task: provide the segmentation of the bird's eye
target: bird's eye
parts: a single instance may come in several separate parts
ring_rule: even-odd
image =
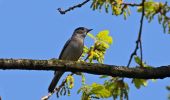
[[[84,30],[77,30],[78,35],[79,34],[83,34],[84,32]]]

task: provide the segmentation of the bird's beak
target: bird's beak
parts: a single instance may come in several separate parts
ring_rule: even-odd
[[[93,30],[94,29],[87,29],[87,33]]]

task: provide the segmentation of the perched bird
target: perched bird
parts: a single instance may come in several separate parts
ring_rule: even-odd
[[[88,29],[84,27],[80,27],[76,29],[75,29],[72,36],[71,37],[65,44],[59,57],[60,60],[62,60],[77,61],[79,59],[83,52],[84,42],[84,40],[88,32],[89,32],[93,29]],[[50,85],[49,86],[48,90],[49,92],[53,92],[53,91],[55,88],[59,80],[64,73],[63,71],[55,71],[55,74],[53,79]]]

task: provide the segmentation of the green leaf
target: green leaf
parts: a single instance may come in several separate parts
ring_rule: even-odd
[[[147,86],[147,80],[145,79],[133,79],[132,81],[137,89],[138,89],[142,86]]]
[[[122,98],[126,98],[124,99],[128,98],[128,94],[129,88],[128,84],[123,81],[122,79],[117,77],[118,78],[113,78],[110,80],[105,81],[104,86],[105,84],[105,88],[109,90],[112,94],[112,95],[114,98],[115,99],[119,98],[118,97]]]
[[[68,75],[66,79],[66,82],[69,89],[72,89],[74,86],[74,77],[72,75]]]
[[[104,31],[100,31],[96,36],[95,38],[92,34],[88,34],[88,36],[89,36],[95,40],[95,41],[94,45],[90,47],[90,49],[86,47],[85,49],[84,47],[84,52],[89,55],[87,56],[90,63],[94,62],[93,61],[93,60],[97,60],[99,63],[103,63],[104,59],[104,55],[107,49],[109,48],[113,41],[111,36],[109,36],[109,31],[107,30],[102,30]],[[82,58],[83,57],[85,56],[83,52]]]
[[[104,42],[108,43],[110,46],[113,42],[112,38],[113,37],[109,36],[109,31],[108,30],[104,30],[100,32],[96,35],[96,37],[97,39]]]
[[[78,95],[80,92],[84,93],[89,94],[91,90],[91,86],[87,85],[83,85],[77,92]]]
[[[141,59],[137,56],[135,54],[134,58],[135,62],[139,65],[143,64],[142,65],[141,67],[149,68],[151,66],[146,65],[143,61],[142,63]]]
[[[108,78],[110,76],[105,75],[101,75],[100,78]]]
[[[89,50],[87,46],[84,46],[83,51],[85,53],[87,53]]]
[[[110,93],[104,86],[105,85],[96,84],[98,83],[94,83],[90,86],[92,86],[92,89],[90,94],[93,94],[97,96],[98,97],[102,98],[106,98],[110,97],[111,94]]]
[[[142,60],[137,56],[135,54],[134,58],[135,62],[139,65],[141,65],[142,62],[142,66],[143,66],[143,62],[140,61]]]
[[[82,100],[90,100],[90,96],[94,96],[98,98],[107,98],[111,96],[111,95],[110,91],[107,90],[104,85],[99,84],[95,83],[91,84],[93,85],[84,85],[79,89],[77,93],[83,92],[82,93]]]
[[[82,88],[80,88],[79,90],[78,88],[77,94],[79,94],[82,90]]]

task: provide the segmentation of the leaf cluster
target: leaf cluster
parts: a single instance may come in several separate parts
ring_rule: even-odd
[[[85,85],[81,87],[78,91],[78,93],[82,92],[82,99],[80,100],[91,100],[91,98],[106,98],[110,97],[111,94],[110,93],[108,90],[109,89],[106,89],[104,85],[99,84],[95,83],[91,84],[93,85]]]
[[[93,0],[92,5],[91,3],[91,7],[93,10],[97,10],[101,11],[104,7],[106,13],[109,13],[109,10],[111,10],[113,15],[119,16],[117,15],[123,15],[125,20],[126,19],[128,18],[126,17],[130,15],[130,7],[138,7],[137,10],[137,12],[141,13],[143,8],[142,3],[142,2],[138,4],[136,3],[127,3],[122,0]],[[145,9],[144,13],[145,11],[145,16],[148,20],[150,22],[153,20],[156,15],[158,15],[158,20],[161,25],[162,25],[164,33],[168,32],[169,34],[170,32],[170,16],[168,16],[168,14],[170,11],[170,6],[168,6],[168,3],[156,2],[152,0],[146,0],[146,2],[144,4]]]
[[[137,89],[141,88],[141,86],[142,86],[146,87],[148,83],[146,82],[149,80],[145,79],[138,79],[134,78],[133,80],[132,78],[132,83],[134,83],[134,84]],[[140,58],[138,56],[134,56],[134,59],[137,64],[142,68],[147,68],[148,69],[152,68],[152,67],[148,65],[144,62],[142,62]],[[152,81],[155,81],[155,79],[152,79]]]
[[[145,16],[148,20],[150,22],[153,20],[155,15],[158,15],[158,20],[159,24],[162,24],[164,30],[164,34],[165,33],[167,29],[169,34],[170,32],[170,17],[167,16],[168,12],[170,11],[170,7],[168,6],[167,2],[163,4],[164,3],[160,2],[149,1],[144,3],[145,11]],[[142,12],[143,7],[141,6],[139,7],[138,8],[138,12]]]
[[[109,10],[111,10],[113,15],[117,15],[116,16],[123,14],[125,19],[126,19],[127,15],[130,15],[130,11],[128,6],[127,5],[123,5],[123,0],[93,0],[93,4],[92,2],[91,7],[94,11],[95,10],[99,9],[101,11],[103,7],[105,8],[105,12],[108,13],[109,13]]]
[[[118,78],[111,78],[113,79],[104,82],[104,84],[93,83],[92,85],[85,85],[81,87],[78,91],[78,93],[82,92],[82,100],[90,100],[95,97],[96,98],[106,98],[113,97],[114,99],[115,100],[119,97],[120,97],[120,100],[123,100],[123,98],[128,99],[128,95],[129,87],[127,83],[126,83],[122,80]]]
[[[96,60],[97,62],[102,63],[103,63],[104,57],[105,54],[107,49],[109,48],[113,41],[112,37],[110,35],[109,37],[109,32],[108,30],[104,30],[100,32],[95,36],[91,35],[93,34],[88,33],[88,37],[89,35],[94,41],[94,45],[93,45],[89,48],[85,46],[84,48],[84,52],[81,58],[85,56],[87,53],[87,56],[86,61],[88,58],[89,62],[92,62]]]

